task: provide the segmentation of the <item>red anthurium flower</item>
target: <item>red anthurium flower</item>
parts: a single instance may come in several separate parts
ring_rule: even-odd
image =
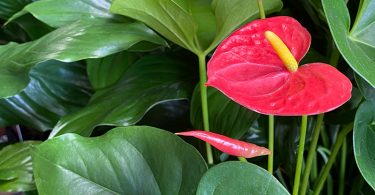
[[[352,86],[350,80],[333,67],[327,64],[317,62],[303,65],[298,68],[298,63],[308,51],[311,41],[311,37],[308,31],[297,21],[291,17],[282,16],[271,18],[256,20],[246,25],[233,33],[219,45],[208,64],[208,80],[207,85],[217,88],[229,97],[238,103],[248,108],[263,114],[286,115],[312,115],[327,112],[340,106],[350,99]]]

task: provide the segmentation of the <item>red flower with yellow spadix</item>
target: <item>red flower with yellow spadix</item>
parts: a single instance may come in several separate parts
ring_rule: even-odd
[[[219,45],[208,64],[208,81],[205,85],[215,87],[236,102],[250,109],[263,114],[282,115],[286,116],[305,115],[310,115],[322,113],[330,111],[340,106],[350,99],[352,86],[350,80],[335,68],[330,65],[321,62],[305,64],[299,67],[298,64],[310,47],[311,37],[308,31],[297,21],[291,17],[283,16],[256,20],[237,30],[227,38]]]

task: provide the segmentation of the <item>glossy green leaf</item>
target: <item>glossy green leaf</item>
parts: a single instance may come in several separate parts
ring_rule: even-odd
[[[0,86],[0,97],[7,97],[15,94],[26,87],[29,81],[28,73],[31,67],[38,63],[51,59],[55,59],[60,61],[69,62],[76,61],[87,58],[97,58],[109,55],[129,48],[142,41],[148,41],[157,44],[165,44],[164,40],[144,25],[139,23],[111,23],[99,20],[95,20],[95,22],[85,21],[78,21],[66,26],[60,28],[48,34],[37,40],[21,44],[11,43],[0,47],[0,83],[8,83]]]
[[[94,20],[98,18],[110,20],[127,20],[122,17],[113,15],[114,14],[109,13],[109,9],[111,2],[111,0],[51,0],[40,0],[26,6],[23,10],[14,15],[8,22],[9,22],[27,13],[30,13],[38,19],[49,25],[53,27],[60,27],[71,23],[78,20]]]
[[[120,81],[113,86],[100,90],[95,93],[88,106],[76,113],[66,116],[56,125],[49,137],[66,133],[71,132],[86,136],[90,135],[95,126],[106,125],[125,126],[132,125],[139,121],[149,109],[158,103],[175,99],[187,99],[190,95],[193,87],[192,85],[193,75],[190,74],[190,67],[184,61],[171,58],[170,56],[162,56],[148,56],[141,59],[131,66],[123,75]]]
[[[112,13],[121,14],[143,22],[173,42],[192,51],[197,51],[199,48],[198,43],[194,42],[194,39],[198,30],[198,26],[186,8],[192,1],[189,2],[185,0],[179,1],[178,2],[170,0],[164,1],[166,0],[114,0],[110,9]],[[195,2],[201,0],[194,0]]]
[[[91,59],[87,59],[87,70],[90,82],[95,90],[101,89],[112,85],[116,83],[121,77],[125,71],[129,68],[131,64],[133,64],[137,57],[134,53],[126,52],[120,52],[103,58]]]
[[[210,87],[207,89],[208,107],[209,111],[210,131],[225,135],[234,138],[238,139],[246,133],[251,127],[254,121],[258,118],[259,114],[248,109],[236,103],[214,88]],[[194,128],[197,129],[203,129],[203,125],[201,108],[200,93],[199,87],[196,87],[192,97],[191,106],[190,118]]]
[[[359,89],[361,93],[364,97],[366,100],[375,102],[375,88],[362,79],[361,77],[356,74],[355,77],[356,82]]]
[[[353,69],[357,73],[368,82],[375,87],[375,64],[374,66],[375,58],[375,35],[374,37],[375,29],[375,12],[373,11],[375,8],[375,1],[367,0],[363,0],[359,9],[356,20],[349,32],[350,24],[350,16],[344,0],[322,0],[323,7],[326,14],[328,24],[337,47],[344,58]]]
[[[42,142],[34,141],[27,141],[4,147],[0,152],[0,192],[14,192],[34,190],[35,186],[32,172],[32,168],[31,151],[32,147],[37,145]]]
[[[47,25],[33,17],[32,15],[28,14],[24,16],[17,19],[18,20],[13,21],[22,28],[27,34],[29,38],[29,40],[34,40],[38,39],[54,30],[53,28]],[[10,25],[12,24],[7,24],[6,27]]]
[[[202,178],[198,186],[197,195],[218,195],[237,194],[270,195],[288,195],[288,192],[277,179],[270,174],[264,169],[254,164],[236,161],[232,161],[219,164],[208,170],[206,174]]]
[[[65,63],[53,60],[50,60],[36,65],[30,72],[31,81],[25,90],[14,96],[0,100],[0,125],[2,127],[16,124],[20,124],[35,128],[39,130],[50,130],[62,116],[75,111],[81,108],[87,104],[91,95],[91,88],[86,75],[86,69],[84,65],[76,63]]]
[[[9,19],[12,15],[21,10],[28,4],[34,1],[32,0],[1,0],[0,3],[0,18],[1,18],[5,20]]]
[[[374,128],[375,122],[375,103],[370,101],[366,101],[362,103],[357,112],[354,124],[353,140],[354,154],[358,167],[361,173],[369,185],[375,190],[375,141],[374,143],[375,137],[375,132]]]
[[[203,52],[207,53],[214,49],[218,43],[231,33],[235,29],[245,22],[256,18],[258,12],[256,0],[246,1],[239,0],[233,1],[220,0],[213,1],[210,6],[210,1],[206,0],[182,0],[178,1],[168,0],[114,0],[111,7],[111,12],[127,16],[143,22],[173,42],[197,54]],[[270,0],[265,3],[265,8],[268,13],[274,11],[281,9],[282,4],[280,0]]]
[[[155,128],[143,126],[134,126],[130,127],[123,127],[114,129],[102,136],[93,138],[87,138],[72,134],[63,135],[49,140],[37,147],[33,155],[35,180],[40,194],[135,194],[194,194],[200,179],[207,169],[207,165],[197,150],[172,133]]]

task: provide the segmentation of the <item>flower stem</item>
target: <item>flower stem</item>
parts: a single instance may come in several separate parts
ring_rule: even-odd
[[[273,174],[273,164],[274,146],[274,117],[273,115],[269,115],[268,118],[268,127],[269,133],[268,148],[271,152],[270,156],[269,154],[268,157],[268,172],[271,174]]]
[[[314,185],[314,190],[313,194],[316,195],[318,195],[320,192],[329,173],[330,169],[331,169],[337,155],[344,140],[346,136],[353,128],[353,123],[350,123],[344,127],[338,135],[335,143],[331,151],[332,151],[330,155],[327,163],[323,168],[322,172],[319,175],[317,182],[319,182]]]
[[[307,115],[303,115],[302,118],[300,133],[300,137],[298,149],[297,162],[295,174],[293,190],[293,195],[298,195],[300,179],[302,167],[303,160],[303,156],[305,141],[307,129]]]
[[[344,195],[345,183],[345,173],[347,153],[347,144],[346,139],[344,139],[341,151],[340,168],[339,185],[339,190],[338,194],[340,195]]]
[[[265,13],[263,5],[263,1],[261,0],[257,0],[257,3],[259,11],[260,19],[265,19],[266,17],[265,18]]]
[[[324,114],[319,114],[317,117],[317,118],[313,132],[312,141],[311,141],[309,149],[305,167],[301,185],[300,194],[304,195],[306,192],[310,174],[312,166],[313,161],[316,154],[316,149],[319,138],[319,136],[321,128],[323,122]]]
[[[237,157],[239,161],[244,162],[248,162],[246,158],[242,157]]]
[[[204,84],[205,84],[207,80],[206,71],[206,60],[205,62],[206,55],[202,54],[198,54],[199,64],[200,84],[199,82],[200,87],[201,97],[202,110],[203,122],[203,126],[205,131],[209,131],[209,116],[208,111],[207,94],[207,90]],[[213,158],[211,145],[206,142],[206,146],[207,160],[208,164],[211,165],[213,164]]]

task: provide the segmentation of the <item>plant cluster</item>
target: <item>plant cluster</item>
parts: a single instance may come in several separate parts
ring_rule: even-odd
[[[0,0],[0,143],[0,192],[23,192],[27,194],[238,194],[375,194],[375,60],[375,0],[311,0],[162,0]]]

